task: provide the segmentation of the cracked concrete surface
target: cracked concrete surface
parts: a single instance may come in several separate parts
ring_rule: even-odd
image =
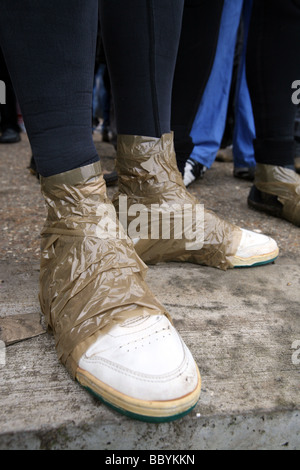
[[[202,395],[196,409],[181,421],[165,424],[149,424],[131,420],[112,411],[97,401],[72,380],[62,365],[58,363],[52,336],[43,330],[38,336],[14,343],[6,347],[5,364],[0,364],[0,449],[64,449],[157,450],[246,449],[300,449],[300,345],[299,301],[300,297],[300,244],[299,229],[284,221],[272,218],[248,209],[246,199],[251,184],[232,178],[232,164],[216,163],[203,179],[189,189],[209,208],[235,223],[273,236],[279,243],[281,254],[275,264],[253,269],[231,270],[225,273],[215,269],[193,265],[172,263],[151,267],[148,274],[148,282],[154,292],[167,308],[183,338],[190,348],[200,369],[203,381]],[[38,302],[39,248],[39,235],[45,213],[38,182],[27,170],[30,157],[30,149],[24,133],[20,144],[0,147],[0,208],[1,216],[0,269],[0,328],[2,319],[36,314],[44,328]],[[114,151],[112,146],[102,143],[96,134],[95,138],[104,168],[111,170],[114,165]],[[113,194],[116,188],[109,188],[109,195]]]

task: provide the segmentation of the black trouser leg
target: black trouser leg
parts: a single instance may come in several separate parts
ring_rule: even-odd
[[[186,161],[193,150],[193,145],[190,134],[213,64],[218,40],[220,24],[223,10],[224,0],[185,0],[182,29],[175,73],[173,86],[172,109],[172,129],[174,132],[176,153],[179,170],[183,172]]]
[[[43,176],[48,176],[66,171],[95,162],[99,159],[92,138],[92,97],[97,29],[97,14],[98,4],[97,0],[73,0],[69,2],[65,0],[51,0],[51,2],[31,0],[2,0],[0,19],[0,42],[22,112],[38,171]]]
[[[292,102],[292,83],[300,77],[300,0],[254,0],[248,43],[247,62],[247,77],[253,108],[257,137],[255,141],[255,156],[258,163],[282,166],[294,166],[294,128],[296,107]]]
[[[139,135],[158,137],[165,133],[169,133],[171,129],[171,100],[172,86],[182,22],[182,16],[184,0],[133,0],[129,2],[124,0],[99,0],[99,5],[102,36],[110,75],[115,109],[117,130],[118,134]]]

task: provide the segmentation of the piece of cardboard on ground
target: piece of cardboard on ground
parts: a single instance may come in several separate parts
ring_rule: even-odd
[[[37,313],[30,313],[32,314],[27,314],[5,317],[7,318],[0,318],[0,341],[4,341],[7,346],[45,333],[45,330],[41,323],[40,315]]]

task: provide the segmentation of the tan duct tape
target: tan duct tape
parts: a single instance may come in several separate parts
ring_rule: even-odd
[[[117,220],[115,210],[107,196],[105,184],[102,176],[100,164],[97,163],[61,174],[41,179],[41,187],[48,209],[48,217],[42,232],[42,250],[40,280],[40,304],[48,325],[54,333],[58,355],[74,377],[80,357],[104,330],[133,316],[157,314],[169,315],[152,294],[144,280],[147,268],[137,255],[133,245],[124,232]]]
[[[277,197],[279,202],[282,204],[282,217],[288,220],[298,226],[300,226],[300,176],[294,171],[284,167],[260,164],[257,164],[255,179],[255,185],[257,189],[263,192]]]
[[[177,167],[173,141],[173,133],[163,135],[160,139],[150,137],[132,136],[118,136],[117,167],[119,178],[119,192],[114,196],[113,201],[121,222],[130,237],[134,240],[137,253],[148,265],[166,261],[185,261],[219,268],[225,270],[232,267],[231,259],[237,251],[242,235],[241,229],[221,219],[215,214],[204,209],[194,197],[187,191]],[[137,224],[137,218],[141,221],[141,236],[134,236],[134,229]]]

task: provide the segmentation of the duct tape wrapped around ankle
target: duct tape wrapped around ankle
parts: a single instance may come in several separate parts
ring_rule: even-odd
[[[225,270],[233,266],[230,260],[237,251],[241,239],[242,233],[238,227],[224,221],[210,211],[205,210],[203,205],[198,202],[196,198],[187,191],[177,167],[172,133],[164,135],[160,138],[136,136],[118,136],[118,148],[117,165],[119,177],[119,192],[114,196],[113,201],[122,224],[130,237],[134,240],[137,253],[147,264],[154,264],[167,261],[183,261],[215,267]],[[139,226],[140,233],[136,232]]]
[[[294,171],[284,167],[261,164],[257,164],[255,180],[255,185],[257,189],[263,192],[277,197],[279,202],[282,204],[282,216],[291,222],[300,227],[300,176]]]
[[[153,204],[141,208],[141,204],[131,204],[127,211],[122,212],[125,206],[117,204],[123,199],[119,198],[115,202],[121,223],[127,227],[128,235],[132,238],[137,253],[145,263],[150,265],[168,261],[189,262],[218,268],[224,270],[232,267],[231,258],[236,254],[241,238],[242,233],[239,228],[224,221],[213,213],[204,209],[203,205],[194,203],[181,205]]]
[[[116,323],[120,323],[131,317],[139,315],[168,314],[153,295],[144,280],[147,268],[137,255],[133,245],[114,216],[115,210],[106,195],[105,186],[102,175],[92,174],[80,180],[80,173],[74,169],[75,173],[42,179],[42,191],[49,209],[49,214],[42,235],[42,251],[40,277],[40,304],[49,327],[54,333],[58,355],[63,364],[65,364],[71,373],[75,377],[78,362],[81,356],[104,328],[109,329]]]

